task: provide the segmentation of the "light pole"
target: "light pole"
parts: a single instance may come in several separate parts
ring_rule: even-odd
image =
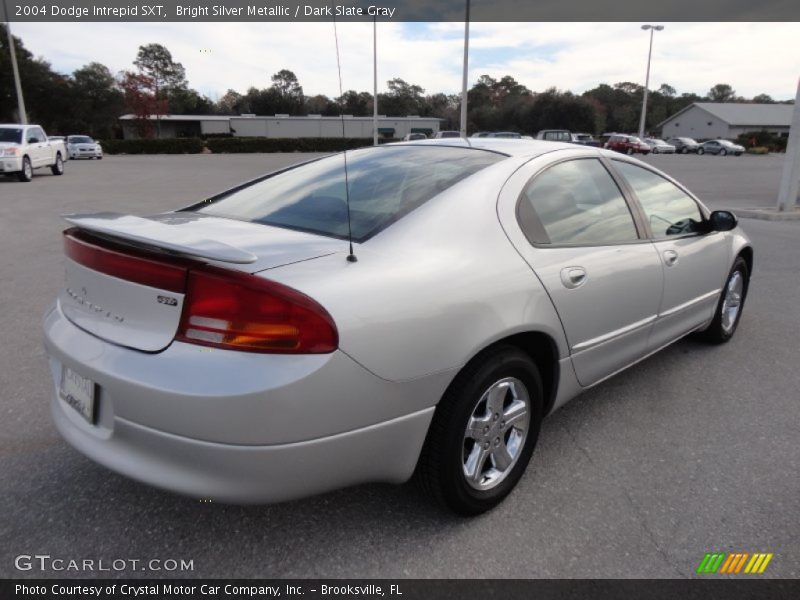
[[[470,1],[466,0],[465,30],[464,39],[464,52],[461,103],[460,126],[460,134],[462,138],[467,138],[467,100],[468,94],[467,90],[468,80],[468,64],[469,42]]]
[[[378,103],[377,80],[377,16],[375,16],[373,23],[373,89],[373,145],[377,146],[379,142],[378,139]]]
[[[643,102],[638,134],[641,139],[644,135],[649,83],[650,69],[654,32],[663,30],[665,26],[659,25],[654,25],[646,24],[641,26],[642,30],[650,30],[650,39],[646,75],[646,79],[643,96]]]
[[[9,51],[16,91],[18,106],[19,119],[21,124],[27,124],[27,116],[21,84],[16,56],[14,42],[7,14],[7,8],[5,5],[5,0],[0,0],[0,4],[2,4],[6,23]]]

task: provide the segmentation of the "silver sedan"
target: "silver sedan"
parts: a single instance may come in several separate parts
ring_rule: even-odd
[[[414,476],[431,495],[459,514],[476,514],[495,506],[516,486],[531,458],[543,418],[578,394],[690,333],[716,344],[730,340],[741,317],[753,264],[753,249],[731,212],[709,210],[681,184],[645,163],[609,151],[560,143],[489,138],[392,144],[323,158],[261,177],[180,211],[144,218],[106,213],[66,216],[66,285],[44,319],[45,340],[53,382],[51,409],[56,426],[70,444],[100,464],[138,480],[187,495],[223,502],[278,502],[368,481],[403,482]]]

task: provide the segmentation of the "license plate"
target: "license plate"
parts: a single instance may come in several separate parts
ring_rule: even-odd
[[[68,367],[63,366],[61,382],[59,394],[62,401],[74,409],[90,424],[94,424],[95,420],[95,385],[93,381],[80,375]]]

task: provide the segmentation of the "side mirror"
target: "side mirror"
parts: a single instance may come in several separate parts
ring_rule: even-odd
[[[738,224],[738,219],[731,211],[720,210],[722,211],[713,211],[709,217],[710,231],[716,231],[723,232],[733,230]]]
[[[28,144],[34,144],[39,142],[39,140],[38,139],[34,137],[30,137],[27,141]]]

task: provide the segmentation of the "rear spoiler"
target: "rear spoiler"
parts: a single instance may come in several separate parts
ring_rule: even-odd
[[[224,243],[200,237],[176,224],[168,224],[150,219],[129,215],[107,212],[90,214],[70,214],[62,216],[67,222],[83,230],[137,243],[153,246],[185,256],[238,264],[247,264],[255,262],[258,258],[255,254]]]

